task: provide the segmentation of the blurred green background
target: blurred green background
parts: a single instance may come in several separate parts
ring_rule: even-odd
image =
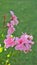
[[[3,27],[4,19],[4,17],[2,16],[6,15],[7,16],[6,19],[6,23],[9,22],[10,18],[10,14],[9,11],[12,10],[13,10],[15,14],[18,18],[19,19],[19,23],[17,27],[16,25],[16,30],[13,35],[15,36],[19,36],[23,33],[21,32],[25,32],[29,34],[32,34],[34,37],[35,44],[32,46],[32,52],[30,52],[26,54],[23,52],[17,51],[13,48],[6,49],[8,50],[6,51],[4,51],[4,48],[2,53],[0,53],[0,65],[33,65],[37,65],[37,0],[0,0],[0,45],[1,43],[3,48],[4,46],[3,40],[5,39],[7,32],[7,28]],[[10,61],[6,64],[6,60],[8,60]],[[8,54],[10,54],[10,57],[7,57]],[[4,35],[2,38],[2,33]],[[8,64],[9,63],[11,64]]]

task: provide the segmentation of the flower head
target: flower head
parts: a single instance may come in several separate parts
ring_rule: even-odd
[[[16,45],[15,40],[14,42],[15,39],[10,37],[4,40],[5,46],[6,48],[13,47]]]
[[[23,34],[23,36],[22,34],[20,38],[16,38],[16,41],[17,45],[15,47],[16,50],[20,50],[26,52],[31,51],[32,44],[34,44],[32,40],[33,40],[32,36],[31,36],[27,34]],[[29,38],[29,39],[28,40],[28,38]]]

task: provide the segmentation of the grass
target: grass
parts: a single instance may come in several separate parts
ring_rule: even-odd
[[[10,48],[6,50],[8,51],[4,51],[4,49],[2,53],[0,53],[0,65],[6,65],[6,60],[8,59],[10,64],[13,65],[37,65],[37,0],[0,0],[0,45],[1,43],[3,47],[4,45],[3,40],[4,40],[7,33],[5,32],[7,32],[7,28],[3,28],[3,20],[4,22],[3,17],[5,13],[7,17],[6,18],[6,24],[10,19],[9,20],[10,16],[10,15],[9,11],[12,10],[14,11],[16,15],[19,19],[19,23],[17,27],[16,25],[16,30],[14,34],[12,35],[16,36],[20,36],[22,33],[23,32],[28,32],[26,33],[31,34],[35,37],[34,38],[35,43],[32,48],[32,52],[31,52],[27,54],[23,53],[24,52],[17,51],[13,48]],[[10,57],[8,58],[7,59],[7,54],[8,54],[11,53]],[[4,36],[5,37],[2,37],[2,33]],[[8,65],[8,64],[7,63],[7,65]]]

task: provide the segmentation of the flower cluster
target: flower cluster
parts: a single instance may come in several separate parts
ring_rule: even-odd
[[[11,20],[8,24],[7,22],[8,29],[6,38],[7,37],[10,37],[11,33],[12,35],[15,30],[14,25],[17,25],[18,23],[17,17],[15,15],[13,11],[10,11],[11,15]]]
[[[16,48],[14,49],[17,50],[24,51],[26,53],[32,50],[33,49],[31,49],[33,44],[34,44],[33,40],[33,36],[31,35],[27,35],[29,34],[24,33],[19,37],[11,37],[11,36],[15,30],[14,25],[17,25],[19,23],[16,16],[15,15],[13,11],[10,11],[11,15],[11,20],[8,24],[7,22],[8,29],[7,33],[6,38],[4,41],[6,49],[7,48],[12,47]]]

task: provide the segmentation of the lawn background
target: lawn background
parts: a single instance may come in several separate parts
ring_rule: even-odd
[[[23,53],[24,52],[17,51],[13,48],[6,49],[8,50],[5,52],[4,49],[2,53],[0,53],[0,65],[5,65],[7,58],[8,60],[9,59],[9,63],[12,65],[37,65],[37,0],[0,0],[0,45],[1,43],[3,47],[4,45],[3,40],[4,40],[7,33],[7,28],[3,27],[3,21],[4,21],[3,17],[6,13],[7,18],[6,16],[6,24],[10,19],[10,15],[9,11],[12,10],[13,10],[17,17],[18,17],[19,21],[19,23],[17,27],[16,25],[16,30],[14,34],[12,35],[16,36],[20,36],[22,33],[23,32],[28,32],[26,33],[31,34],[35,37],[34,38],[35,43],[32,48],[32,52],[31,52],[27,54]],[[7,57],[6,58],[7,54],[11,53],[11,56],[8,58]],[[4,36],[5,37],[2,37],[2,33]],[[2,64],[2,62],[3,62],[3,63]]]

